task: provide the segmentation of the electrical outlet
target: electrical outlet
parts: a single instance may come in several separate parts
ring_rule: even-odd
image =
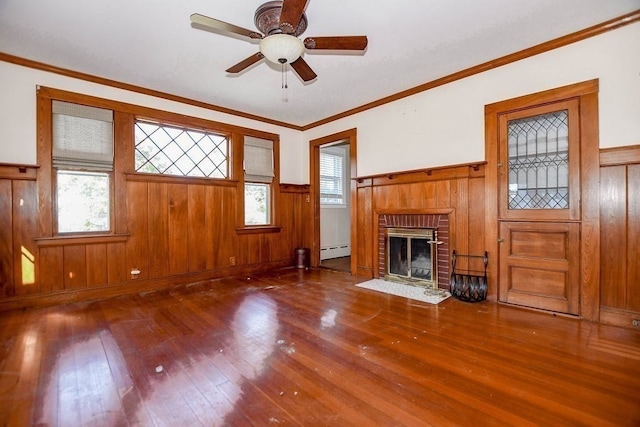
[[[231,266],[235,266],[236,264],[236,260],[234,256],[231,256],[229,259],[230,264]]]
[[[306,203],[309,203],[310,201],[310,195],[306,195],[305,200]]]
[[[640,319],[635,319],[632,321],[632,325],[637,328],[640,328]]]

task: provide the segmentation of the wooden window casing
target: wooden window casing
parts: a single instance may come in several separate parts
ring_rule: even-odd
[[[198,184],[237,188],[237,225],[236,230],[240,233],[247,229],[251,232],[270,232],[280,230],[275,221],[279,194],[279,136],[275,134],[160,110],[47,87],[38,87],[36,99],[37,143],[37,156],[39,167],[37,172],[38,212],[38,245],[51,245],[61,238],[56,233],[55,221],[56,211],[54,192],[55,188],[55,171],[52,165],[52,101],[57,100],[113,110],[114,114],[114,161],[112,183],[113,200],[110,231],[96,236],[92,234],[79,234],[73,236],[74,242],[91,241],[98,239],[102,242],[120,241],[128,235],[127,214],[127,181],[135,181]],[[229,173],[227,178],[184,177],[155,174],[136,173],[134,169],[134,126],[136,120],[146,120],[169,125],[205,130],[228,137],[229,144],[228,151]],[[244,227],[243,220],[244,181],[242,172],[243,144],[244,135],[273,140],[274,168],[275,175],[272,185],[270,205],[271,209],[271,225],[256,227]]]

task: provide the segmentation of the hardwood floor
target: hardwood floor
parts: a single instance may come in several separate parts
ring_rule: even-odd
[[[387,426],[454,425],[549,425],[640,426],[640,331],[613,327],[490,303],[468,304],[450,298],[437,306],[354,287],[360,279],[325,269],[288,269],[255,276],[233,278],[186,286],[169,291],[120,297],[108,300],[0,314],[0,425],[98,426],[289,425]]]
[[[322,260],[320,266],[326,268],[333,270],[339,271],[350,272],[351,270],[351,256],[347,256],[343,257]]]

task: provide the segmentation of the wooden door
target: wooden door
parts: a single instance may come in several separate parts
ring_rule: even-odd
[[[580,146],[579,103],[575,98],[505,113],[499,117],[499,179],[499,237],[501,244],[499,252],[499,301],[568,314],[579,314],[580,288]]]
[[[579,223],[509,222],[505,221],[500,223],[500,234],[503,240],[501,248],[500,278],[499,283],[501,300],[508,303],[570,314],[579,314],[579,252]]]

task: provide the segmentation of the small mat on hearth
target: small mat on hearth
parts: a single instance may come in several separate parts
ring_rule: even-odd
[[[437,304],[451,296],[449,292],[438,290],[434,290],[419,286],[409,284],[393,282],[380,279],[374,279],[355,285],[358,287],[364,288],[385,293],[408,298],[432,304]]]

